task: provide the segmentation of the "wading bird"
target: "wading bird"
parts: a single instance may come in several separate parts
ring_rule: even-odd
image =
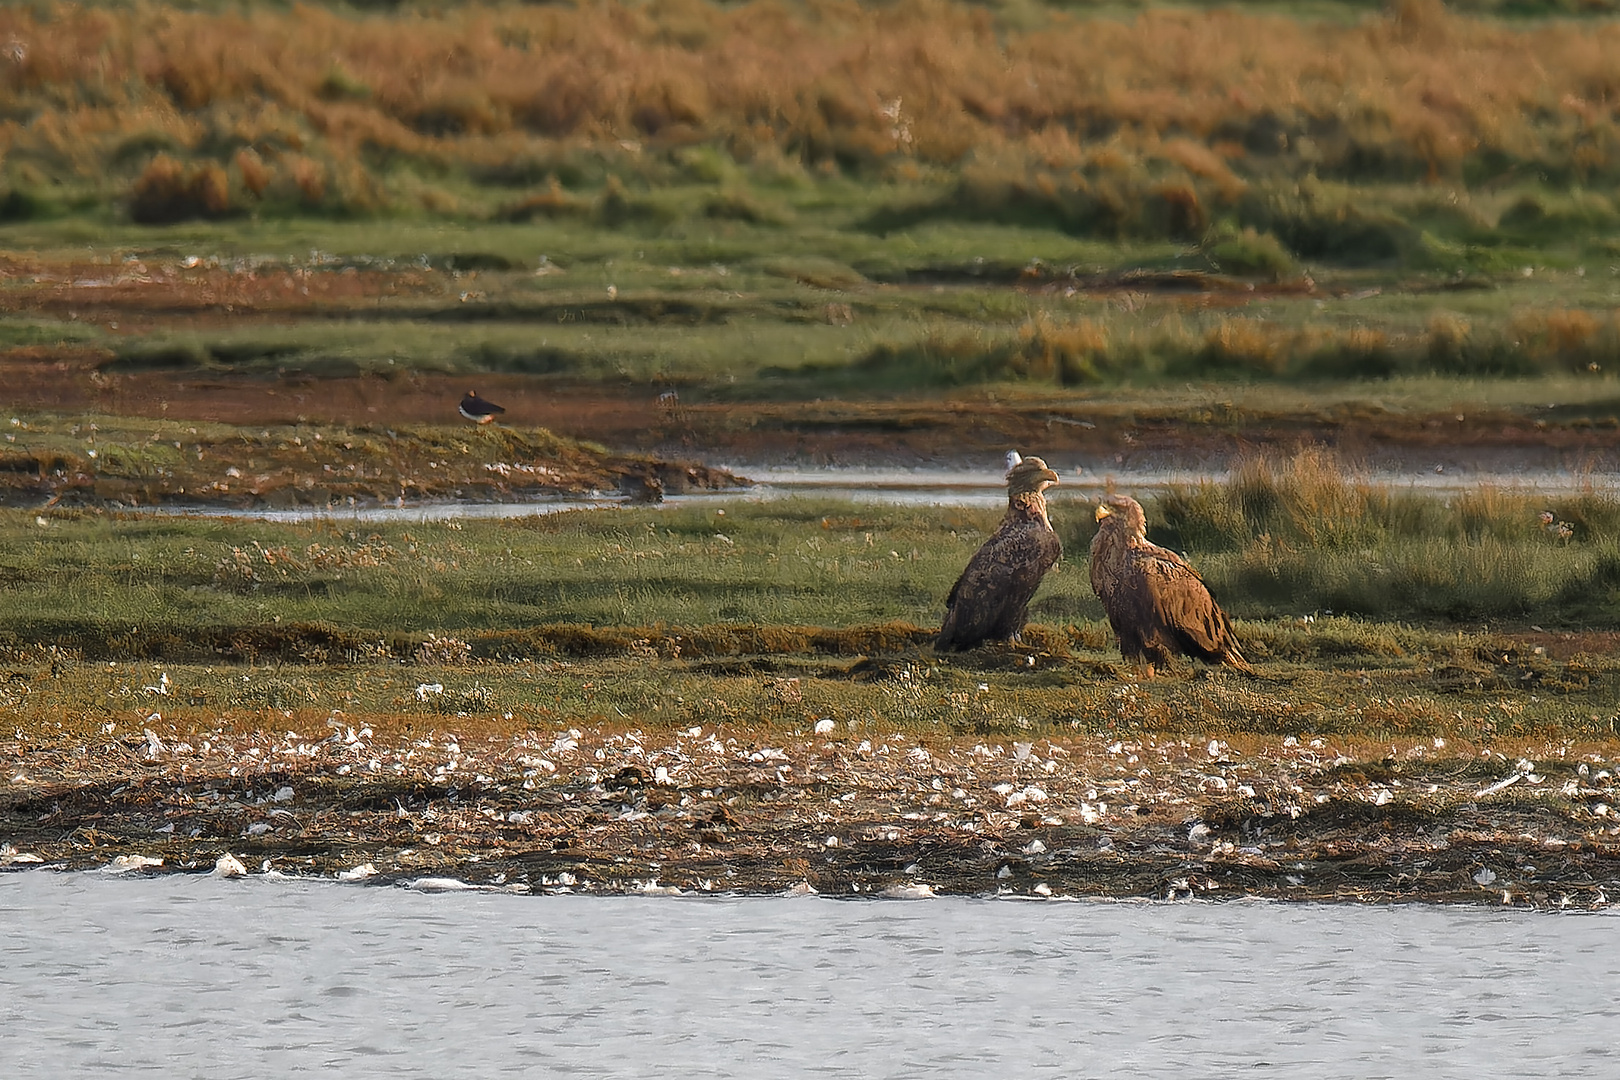
[[[1127,660],[1145,664],[1147,678],[1152,678],[1154,665],[1167,662],[1173,653],[1198,658],[1212,664],[1223,664],[1251,673],[1225,613],[1220,609],[1196,571],[1179,555],[1145,539],[1145,516],[1140,504],[1125,495],[1110,495],[1097,507],[1096,516],[1099,528],[1090,548],[1090,579]]]
[[[497,415],[505,412],[504,408],[479,396],[476,391],[469,390],[458,406],[460,414],[467,419],[480,424],[487,424],[493,421]]]
[[[942,649],[969,649],[992,639],[1016,643],[1027,620],[1027,608],[1045,574],[1059,559],[1062,548],[1049,520],[1043,492],[1060,480],[1040,457],[1021,458],[1015,450],[1007,455],[1008,509],[998,529],[976,552],[946,598],[946,613],[935,646]]]

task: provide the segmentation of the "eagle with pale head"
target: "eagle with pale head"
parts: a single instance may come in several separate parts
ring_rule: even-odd
[[[946,613],[935,646],[941,649],[969,649],[993,640],[1016,643],[1028,617],[1028,606],[1044,576],[1061,556],[1062,546],[1048,519],[1044,490],[1059,483],[1058,475],[1039,457],[1023,458],[1015,450],[1007,455],[1008,508],[997,530],[976,552],[946,598]]]

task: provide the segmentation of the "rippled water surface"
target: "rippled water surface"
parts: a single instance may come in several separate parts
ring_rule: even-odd
[[[137,879],[36,872],[0,875],[0,1075],[33,1077],[141,1073],[180,1077],[277,1077],[339,1068],[355,1076],[850,1077],[1481,1077],[1620,1076],[1615,1034],[1620,972],[1617,917],[1421,907],[1020,903],[986,901],[838,902],[815,898],[643,899],[416,893],[397,888],[184,877]]]

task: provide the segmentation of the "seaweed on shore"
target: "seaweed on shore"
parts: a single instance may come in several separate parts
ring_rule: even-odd
[[[618,725],[536,731],[514,738],[481,738],[436,727],[395,737],[336,722],[327,738],[219,730],[178,743],[152,733],[95,747],[37,746],[7,764],[31,772],[0,792],[0,865],[169,872],[278,873],[385,882],[452,876],[473,885],[541,892],[776,892],[801,888],[838,896],[973,895],[1452,902],[1556,908],[1605,906],[1620,883],[1620,841],[1606,809],[1616,793],[1604,756],[1566,746],[1537,763],[1438,741],[1409,746],[1390,761],[1385,748],[1360,740],[1115,738],[1062,736],[1030,742],[895,735],[858,741],[845,731],[805,736],[743,724],[653,732]]]

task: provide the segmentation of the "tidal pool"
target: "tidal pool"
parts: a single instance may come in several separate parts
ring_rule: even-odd
[[[1333,1078],[1620,1076],[1615,1034],[1620,974],[1616,916],[1420,906],[1009,902],[988,900],[836,901],[819,898],[598,898],[455,892],[439,894],[311,881],[31,872],[0,874],[0,1073],[13,1078],[139,1073],[178,1077],[265,1077],[334,1070],[394,1077],[580,1076],[585,1077],[1286,1077]]]
[[[722,467],[756,481],[753,487],[669,496],[663,506],[713,505],[719,507],[742,501],[765,501],[799,496],[898,506],[999,507],[1006,502],[1005,478],[999,470],[827,468],[823,469],[769,468],[730,465]],[[583,509],[604,509],[629,505],[622,497],[597,493],[575,496],[544,496],[516,502],[435,502],[377,506],[352,505],[251,509],[160,508],[155,513],[230,516],[276,521],[342,520],[364,522],[416,522],[454,519],[523,517]],[[1474,471],[1368,473],[1368,483],[1441,497],[1486,487],[1549,497],[1586,491],[1620,493],[1620,474],[1546,470],[1514,472]],[[1105,472],[1061,470],[1062,484],[1048,495],[1053,504],[1091,500],[1113,487],[1128,492],[1156,492],[1172,486],[1227,481],[1226,471],[1140,470]]]

